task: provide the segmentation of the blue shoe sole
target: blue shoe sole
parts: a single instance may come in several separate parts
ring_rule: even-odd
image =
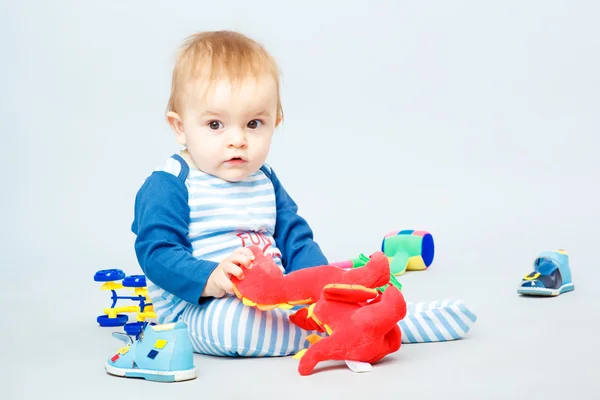
[[[176,382],[194,379],[197,377],[196,369],[194,368],[188,370],[176,371],[159,371],[135,369],[129,369],[117,368],[106,363],[105,370],[112,375],[130,378],[141,378],[152,381],[163,382]]]
[[[563,284],[563,285],[557,289],[539,288],[518,288],[517,291],[520,294],[534,296],[554,297],[564,293],[569,292],[574,290],[574,283]]]

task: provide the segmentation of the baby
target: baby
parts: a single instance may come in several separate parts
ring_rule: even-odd
[[[171,95],[168,105],[167,120],[183,150],[171,156],[145,180],[136,197],[133,231],[136,235],[135,249],[138,260],[149,282],[149,292],[159,324],[181,320],[187,323],[194,351],[203,354],[222,356],[283,356],[293,354],[304,348],[306,337],[314,332],[305,331],[288,321],[289,311],[278,309],[263,311],[245,305],[233,294],[230,276],[243,277],[243,268],[251,263],[253,255],[248,246],[259,245],[285,273],[328,263],[305,219],[299,215],[297,205],[284,188],[274,171],[266,162],[274,132],[284,118],[280,95],[278,65],[261,44],[241,34],[226,30],[193,34],[182,45],[173,73]],[[432,307],[417,305],[401,327],[405,341],[422,342],[456,339],[434,334],[449,323],[434,321],[434,326],[423,319]],[[440,302],[439,306],[459,306]]]

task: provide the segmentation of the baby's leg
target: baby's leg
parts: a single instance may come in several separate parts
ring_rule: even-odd
[[[455,300],[438,300],[440,301],[429,302],[407,303],[407,314],[405,318],[399,322],[402,333],[402,343],[420,343],[446,341],[459,339],[465,336],[469,331],[477,319],[476,315],[471,311],[463,301]]]
[[[195,352],[202,354],[218,356],[245,356],[250,357],[285,356],[294,354],[308,346],[305,338],[315,331],[302,330],[291,322],[288,317],[291,312],[280,309],[262,311],[252,307],[244,306],[237,297],[226,297],[218,299],[214,299],[202,305],[187,305],[180,319],[188,324],[191,341]]]

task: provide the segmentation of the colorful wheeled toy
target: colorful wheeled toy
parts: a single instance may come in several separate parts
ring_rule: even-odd
[[[137,335],[143,328],[145,320],[156,317],[146,285],[146,279],[144,275],[135,275],[127,276],[121,269],[109,269],[97,271],[94,276],[94,281],[99,282],[104,282],[100,290],[111,290],[112,307],[103,309],[104,314],[97,317],[98,324],[103,327],[108,327],[123,326],[126,333],[132,335]],[[130,300],[139,302],[139,305],[132,305],[115,307],[118,300]],[[131,288],[135,295],[133,296],[119,296],[116,291],[126,288]],[[129,322],[129,316],[125,313],[136,313],[136,322]]]

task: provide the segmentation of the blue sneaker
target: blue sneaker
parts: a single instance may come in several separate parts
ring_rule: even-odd
[[[105,367],[106,371],[110,374],[123,377],[140,378],[153,381],[168,382],[182,381],[196,378],[197,374],[193,361],[193,351],[190,339],[188,335],[188,325],[183,322],[159,325],[147,324],[135,339],[124,333],[117,332],[113,333],[114,337],[126,343],[114,356],[107,360]]]
[[[546,252],[541,253],[536,259],[534,263],[534,271],[523,278],[517,290],[518,294],[540,296],[557,296],[563,293],[573,291],[574,287],[572,280],[568,254],[563,249],[558,251]]]

